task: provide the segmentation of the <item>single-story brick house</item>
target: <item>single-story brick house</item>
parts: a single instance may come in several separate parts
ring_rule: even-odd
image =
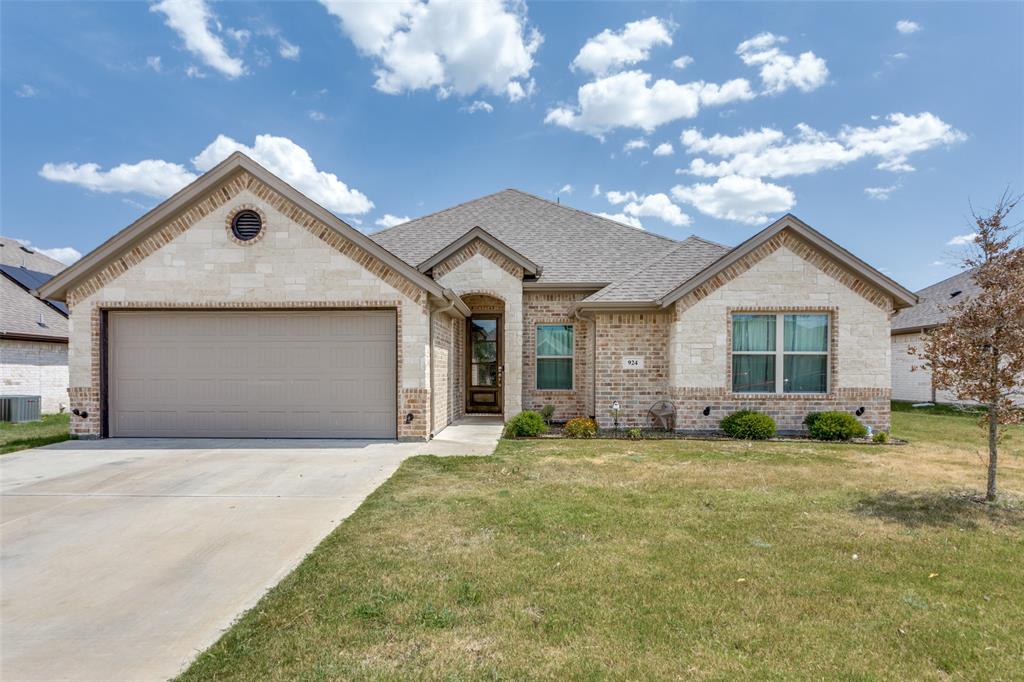
[[[68,400],[68,311],[61,302],[38,298],[32,292],[66,267],[61,263],[14,239],[0,237],[0,395],[39,395],[43,413],[57,413],[67,408]]]
[[[552,403],[558,420],[587,414],[610,426],[616,402],[621,425],[646,425],[650,406],[664,400],[674,405],[678,429],[714,429],[725,414],[746,406],[772,413],[784,429],[798,429],[808,410],[856,410],[870,426],[888,429],[890,389],[890,316],[917,301],[907,290],[789,214],[733,249],[694,236],[678,242],[514,190],[501,191],[371,235],[362,234],[245,156],[236,153],[44,285],[41,294],[66,301],[71,310],[70,363],[74,433],[86,436],[317,436],[427,439],[465,413],[513,414]]]

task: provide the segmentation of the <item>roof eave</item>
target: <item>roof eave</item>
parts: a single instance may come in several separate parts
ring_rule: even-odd
[[[689,293],[716,274],[748,254],[783,230],[790,229],[832,257],[857,273],[890,295],[897,310],[915,305],[918,301],[917,295],[897,283],[828,238],[792,214],[787,214],[747,240],[734,248],[668,293],[658,300],[660,306],[667,307]]]
[[[462,235],[449,243],[417,266],[417,270],[424,273],[453,255],[470,243],[475,239],[479,239],[521,267],[526,275],[539,275],[543,268],[531,260],[479,226],[475,226]]]
[[[64,302],[69,289],[103,267],[116,256],[147,236],[151,228],[170,219],[190,203],[196,200],[233,174],[243,170],[251,174],[383,262],[416,285],[435,295],[441,295],[444,288],[300,192],[241,152],[234,152],[214,167],[96,248],[73,265],[56,275],[38,290],[38,296]]]
[[[605,312],[613,312],[622,311],[627,312],[650,311],[654,312],[662,310],[657,301],[643,300],[640,301],[580,301],[573,306],[574,310],[583,310]]]

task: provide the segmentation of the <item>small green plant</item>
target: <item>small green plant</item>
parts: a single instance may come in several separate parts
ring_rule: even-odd
[[[582,417],[578,417],[569,420],[564,427],[564,431],[567,436],[571,438],[594,438],[597,434],[597,423],[592,419]]]
[[[888,433],[884,431],[878,431],[873,434],[872,438],[872,442],[879,444],[883,444],[888,442]]]
[[[540,413],[545,423],[550,425],[554,415],[555,409],[554,405],[549,404],[545,404],[540,411]]]
[[[643,438],[642,430],[638,427],[633,427],[628,429],[627,434],[627,438],[633,440],[638,440]]]
[[[846,441],[867,435],[867,428],[857,420],[855,416],[847,412],[835,411],[808,414],[803,421],[813,439],[831,441]]]
[[[729,415],[720,421],[720,427],[725,434],[733,438],[749,440],[765,440],[773,437],[776,432],[776,423],[769,415],[750,410],[742,410]]]
[[[513,417],[506,423],[504,431],[504,437],[510,438],[535,437],[548,431],[548,427],[540,413],[532,411],[524,411]]]

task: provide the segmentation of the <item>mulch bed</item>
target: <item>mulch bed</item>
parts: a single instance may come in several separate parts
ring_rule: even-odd
[[[681,440],[751,442],[731,438],[721,433],[715,432],[683,432],[656,430],[642,430],[641,438],[631,438],[628,434],[628,429],[603,429],[598,431],[596,438],[601,439],[624,440]],[[795,442],[835,444],[876,445],[882,446],[889,445],[906,445],[908,441],[890,436],[885,443],[875,443],[869,438],[860,438],[847,441],[827,441],[817,440],[806,435],[790,434],[777,436],[764,442]],[[540,439],[572,439],[567,436],[559,425],[551,425],[551,431],[536,437]]]

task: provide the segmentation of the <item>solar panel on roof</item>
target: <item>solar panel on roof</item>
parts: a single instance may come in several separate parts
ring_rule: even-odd
[[[50,280],[53,276],[46,273],[31,270],[21,267],[9,265],[0,265],[0,271],[21,286],[29,291],[35,290]],[[65,304],[61,302],[47,299],[45,299],[47,303],[57,309],[66,316],[70,313]]]

